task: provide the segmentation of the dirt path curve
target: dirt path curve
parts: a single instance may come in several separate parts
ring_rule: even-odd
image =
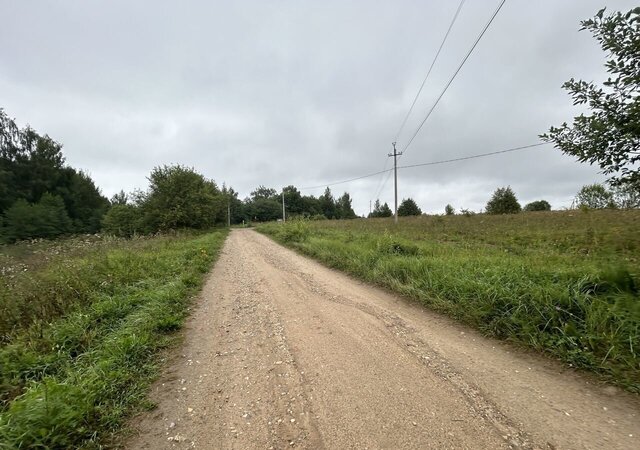
[[[186,329],[185,341],[151,394],[159,408],[136,419],[134,425],[140,433],[129,439],[128,448],[270,449],[297,448],[328,449],[425,448],[581,448],[625,449],[640,448],[640,404],[638,398],[611,387],[604,387],[562,368],[559,364],[490,339],[412,303],[333,271],[282,247],[250,229],[232,231]]]

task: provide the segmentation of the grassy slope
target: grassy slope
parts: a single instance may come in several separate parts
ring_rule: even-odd
[[[0,448],[93,448],[109,440],[129,413],[145,405],[148,385],[157,373],[158,353],[176,338],[170,334],[180,327],[187,313],[191,298],[201,286],[204,275],[214,262],[226,236],[226,230],[207,234],[166,237],[101,244],[90,250],[67,252],[36,268],[3,277],[3,294],[0,298],[0,306],[19,320],[21,328],[4,329],[3,340],[0,344]]]
[[[258,230],[326,264],[409,296],[478,328],[487,334],[516,341],[557,356],[577,367],[590,369],[634,392],[640,392],[640,296],[640,211],[578,211],[522,214],[510,216],[471,216],[403,218],[397,227],[388,219],[313,222],[263,225]]]

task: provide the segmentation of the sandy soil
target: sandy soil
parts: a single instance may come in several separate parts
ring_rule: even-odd
[[[184,344],[171,359],[162,378],[154,385],[151,397],[159,407],[133,420],[135,432],[126,445],[132,449],[193,448],[275,449],[292,448],[334,449],[413,448],[534,448],[625,449],[640,448],[640,402],[637,396],[598,383],[545,358],[485,337],[411,302],[333,271],[278,245],[251,230],[233,230],[188,322]]]

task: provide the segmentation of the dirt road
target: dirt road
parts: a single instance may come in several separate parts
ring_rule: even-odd
[[[163,377],[154,387],[152,397],[159,407],[135,420],[134,427],[140,432],[128,441],[129,449],[193,448],[279,449],[288,448],[338,449],[463,448],[581,448],[625,449],[640,448],[640,403],[637,397],[576,374],[554,362],[494,341],[410,302],[326,268],[286,249],[251,230],[233,230],[208,280],[187,327],[184,345],[170,361]]]

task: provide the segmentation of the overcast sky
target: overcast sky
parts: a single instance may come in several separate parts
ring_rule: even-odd
[[[391,168],[387,153],[457,8],[458,1],[181,1],[1,1],[0,106],[11,116],[62,143],[68,164],[89,172],[105,195],[147,187],[146,177],[154,166],[177,163],[190,166],[219,184],[228,183],[244,197],[260,184],[279,190],[290,183],[298,187],[322,185]],[[580,0],[508,1],[403,157],[399,165],[437,161],[536,143],[540,133],[578,114],[561,84],[572,77],[601,82],[605,77],[603,53],[588,31],[579,32],[579,21],[593,16],[601,7],[625,11],[637,5],[633,1]],[[605,180],[596,167],[579,163],[549,145],[533,149],[456,163],[399,170],[399,197],[413,197],[425,212],[442,213],[446,204],[480,211],[496,187],[511,185],[522,204],[544,197],[556,208],[568,206],[581,185]],[[397,146],[403,148],[495,9],[500,0],[467,0]],[[357,214],[366,214],[382,184],[381,201],[393,204],[393,177],[386,183],[382,175],[330,187],[336,196],[349,191]],[[303,190],[304,194],[321,195],[323,188]]]

